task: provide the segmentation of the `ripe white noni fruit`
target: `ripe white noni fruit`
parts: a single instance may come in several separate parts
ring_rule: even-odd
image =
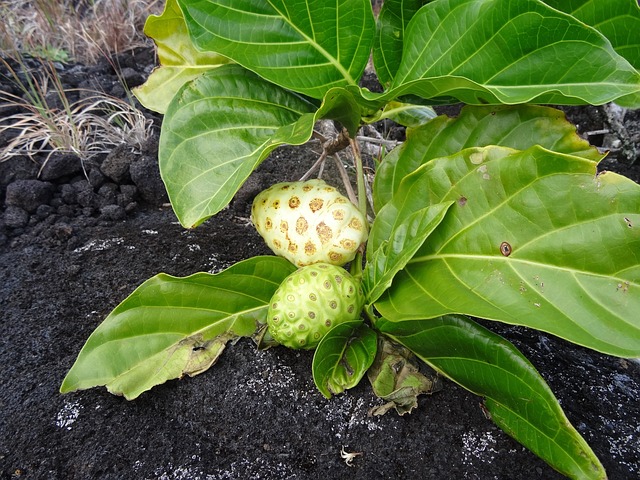
[[[275,340],[282,345],[295,349],[314,349],[331,328],[344,322],[359,319],[364,301],[364,296],[360,287],[360,282],[356,280],[343,268],[325,263],[319,263],[300,268],[285,279],[271,298],[267,316],[268,331]]]
[[[321,180],[316,179],[303,182],[289,182],[276,184],[257,195],[252,205],[252,222],[269,247],[276,253],[299,267],[321,262],[337,265],[342,265],[352,260],[361,244],[366,241],[368,234],[366,221],[356,206],[338,191]]]

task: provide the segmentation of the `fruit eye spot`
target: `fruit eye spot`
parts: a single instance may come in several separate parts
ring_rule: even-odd
[[[332,323],[332,321],[328,319],[328,320],[325,321],[325,325],[328,327],[330,327]]]
[[[290,294],[291,295],[287,295],[287,301],[292,302],[296,301],[295,300],[295,296]]]
[[[295,316],[295,312],[292,311],[288,313],[288,317],[292,319],[295,318],[296,314]]]
[[[285,221],[281,221],[280,226],[280,230],[282,233],[286,233],[288,230],[288,223]]]
[[[308,227],[308,223],[304,217],[299,217],[296,222],[296,232],[300,235],[304,234],[307,231]]]
[[[354,305],[352,304],[350,305],[349,305],[347,310],[349,314],[353,313],[355,309]]]
[[[315,301],[317,300],[317,296],[315,294],[311,293],[310,295],[309,293],[309,298],[311,301]]]
[[[323,222],[322,222],[317,225],[316,230],[316,231],[321,242],[321,243],[325,244],[325,243],[329,242],[332,237],[333,233],[330,227],[328,226]]]
[[[309,207],[313,213],[314,213],[323,207],[324,201],[320,198],[313,198],[309,203]]]
[[[302,189],[304,192],[308,192],[312,190],[313,188],[312,186],[308,185],[304,185],[302,188]]]
[[[276,240],[273,241],[274,245],[279,249],[283,246],[282,245],[280,241],[276,239]]]
[[[349,227],[353,228],[353,229],[361,231],[363,227],[362,224],[359,219],[353,217],[349,223]]]
[[[298,207],[300,204],[300,199],[296,196],[294,196],[290,198],[288,203],[290,208],[294,209]]]
[[[267,217],[265,221],[265,228],[266,230],[270,230],[273,226],[272,220],[268,217]]]
[[[500,246],[500,251],[503,256],[507,257],[512,253],[512,249],[511,245],[507,242],[502,242]]]
[[[305,329],[305,326],[302,322],[298,327],[301,331]]]
[[[341,283],[343,278],[342,277],[341,275],[337,275],[334,277],[336,281],[336,283],[340,284]]]
[[[342,254],[335,252],[330,252],[329,255],[330,260],[337,263],[341,261],[343,256],[342,255]]]
[[[324,288],[328,290],[331,289],[331,282],[330,284],[329,280],[325,280],[323,283]]]
[[[280,322],[280,318],[277,316],[275,316],[272,318],[274,323],[277,324]]]
[[[346,249],[347,250],[353,250],[356,248],[356,244],[353,240],[347,239],[342,239],[340,243],[342,247]]]
[[[336,301],[332,301],[329,303],[329,307],[332,309],[336,309],[337,307],[337,303]]]
[[[277,209],[278,207],[279,209],[280,202],[279,200],[275,200],[272,204],[272,207]]]
[[[315,312],[311,311],[309,312],[308,313],[308,317],[311,319],[315,319],[316,315]]]
[[[345,214],[344,210],[336,210],[332,212],[332,215],[335,220],[340,220],[344,219],[345,215]]]
[[[292,243],[290,243],[288,247],[288,251],[295,254],[297,252],[298,248],[296,244]],[[301,282],[302,283],[303,283],[302,279]]]
[[[354,287],[352,286],[350,286],[348,290],[348,294],[350,295],[354,293]]]
[[[305,250],[305,254],[309,255],[313,255],[316,251],[316,248],[314,244],[310,241],[308,241],[305,245],[304,252]],[[318,273],[314,272],[311,274],[316,273],[317,276],[317,274]]]

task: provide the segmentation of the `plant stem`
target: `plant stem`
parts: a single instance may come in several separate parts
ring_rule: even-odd
[[[349,140],[354,157],[354,161],[356,169],[358,204],[358,208],[366,221],[367,215],[367,205],[366,190],[362,160],[357,142],[350,137]]]

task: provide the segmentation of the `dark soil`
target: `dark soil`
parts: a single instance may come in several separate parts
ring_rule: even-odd
[[[419,408],[410,415],[367,416],[368,409],[381,404],[366,383],[328,401],[316,389],[311,378],[311,353],[275,348],[260,353],[248,339],[229,347],[216,366],[198,377],[168,382],[129,402],[100,388],[62,396],[57,389],[87,338],[112,309],[146,279],[162,271],[182,277],[199,271],[216,272],[246,257],[270,253],[247,220],[251,200],[257,192],[278,180],[297,178],[318,158],[310,147],[278,149],[247,182],[230,207],[194,231],[181,228],[169,207],[158,179],[154,142],[134,154],[124,148],[94,162],[87,178],[72,157],[55,160],[61,171],[43,179],[26,157],[0,163],[0,198],[3,208],[0,224],[0,310],[2,314],[0,341],[0,478],[59,479],[345,479],[557,479],[562,477],[495,426],[483,413],[482,399],[445,380],[442,391],[421,399]],[[600,458],[612,480],[634,479],[640,477],[640,367],[636,362],[600,355],[528,329],[484,323],[516,344],[540,371],[559,399],[568,416]],[[616,151],[604,166],[640,181],[640,168],[631,166],[625,152],[637,151],[638,115],[631,111],[616,131],[604,108],[567,109],[583,134]],[[114,72],[104,65],[95,70],[74,66],[79,74],[101,85],[113,85]],[[129,58],[132,84],[145,78],[149,63]],[[357,453],[350,468],[341,457],[341,450]],[[634,137],[630,147],[619,140]]]

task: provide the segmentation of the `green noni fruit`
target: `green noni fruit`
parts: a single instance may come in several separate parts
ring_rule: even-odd
[[[313,349],[332,327],[341,323],[359,318],[364,301],[364,297],[359,284],[347,271],[340,267],[323,263],[301,267],[285,279],[271,299],[267,317],[268,331],[278,343],[293,349]]]
[[[366,221],[358,208],[337,190],[319,179],[302,182],[289,182],[276,184],[257,195],[252,206],[252,222],[269,247],[278,255],[284,257],[298,267],[322,262],[341,266],[354,259],[359,247],[366,241],[368,234]]]

